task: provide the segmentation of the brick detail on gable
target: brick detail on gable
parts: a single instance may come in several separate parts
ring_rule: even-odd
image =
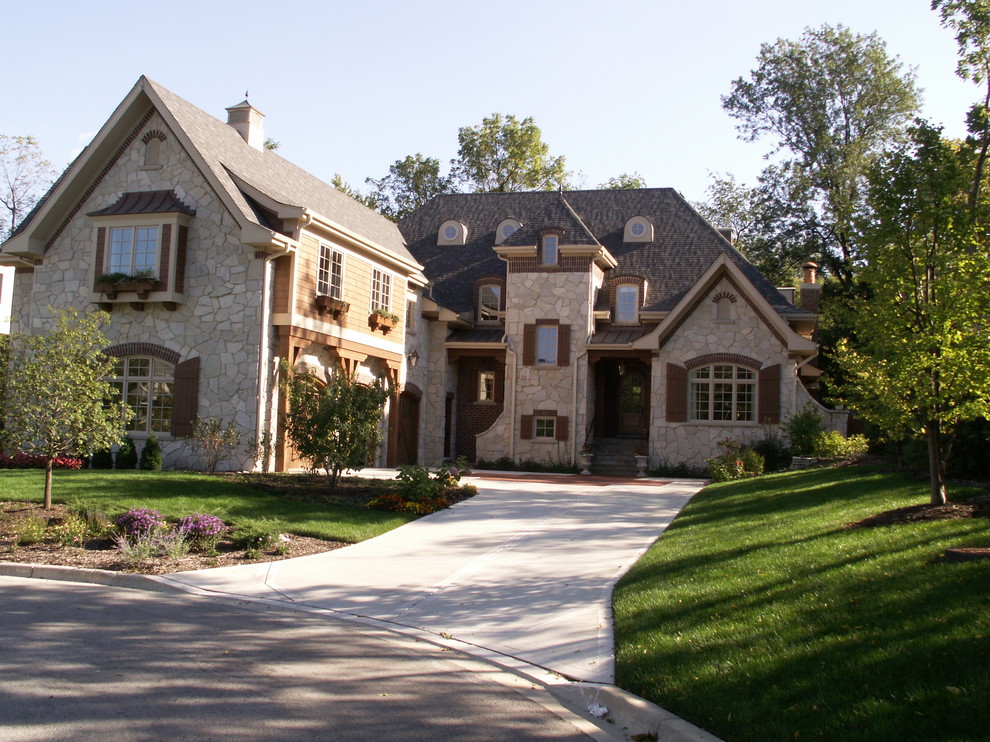
[[[173,365],[179,364],[180,357],[178,352],[157,344],[146,342],[128,342],[110,346],[103,351],[106,355],[118,358],[130,356],[149,356],[163,360]]]
[[[135,139],[140,131],[150,120],[155,112],[153,107],[145,115],[130,134],[123,142],[99,173],[92,181],[89,186],[63,220],[47,242],[44,249],[46,253],[57,239],[114,166],[118,160]]]
[[[755,370],[760,368],[761,362],[752,358],[738,354],[726,353],[715,353],[699,356],[684,363],[686,369],[690,371],[701,367],[719,363],[726,364],[734,364],[748,367]]]
[[[732,276],[723,270],[714,276],[713,283],[723,278],[743,297],[747,305],[759,318],[781,344],[786,347],[787,343],[783,335],[770,322],[768,318],[750,299],[742,290]],[[658,348],[663,348],[666,343],[676,332],[681,326],[707,298],[707,291],[702,291],[687,310],[681,315],[680,319],[661,336],[658,341]]]

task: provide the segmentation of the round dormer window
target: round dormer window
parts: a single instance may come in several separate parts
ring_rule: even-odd
[[[517,230],[517,226],[511,223],[503,226],[501,230],[501,235],[503,239],[510,237]]]
[[[454,220],[446,220],[440,227],[437,234],[438,245],[462,245],[466,244],[467,230],[466,226],[461,222]]]
[[[640,221],[634,221],[630,226],[630,231],[633,236],[638,237],[642,237],[646,231],[646,227],[644,223]]]
[[[521,226],[520,222],[517,220],[512,218],[502,219],[497,228],[495,235],[495,243],[500,244],[513,235]]]
[[[458,235],[458,228],[453,225],[447,225],[444,230],[444,238],[448,240],[454,240]]]

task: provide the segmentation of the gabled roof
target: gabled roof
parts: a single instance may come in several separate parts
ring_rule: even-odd
[[[236,130],[158,84],[142,76],[90,144],[70,166],[32,213],[25,219],[6,249],[16,240],[18,251],[39,253],[38,240],[46,242],[56,233],[67,212],[76,206],[89,182],[100,177],[100,171],[113,159],[121,144],[154,108],[160,113],[242,228],[258,230],[259,237],[272,232],[271,223],[266,223],[239,185],[248,184],[273,201],[310,212],[377,247],[384,248],[415,269],[415,261],[405,247],[402,236],[395,224],[270,150],[258,150],[248,145]],[[26,250],[30,238],[35,244]]]
[[[505,218],[515,218],[523,225],[503,245],[535,245],[537,230],[546,227],[564,228],[560,245],[602,245],[619,262],[612,275],[638,275],[648,280],[644,311],[670,311],[722,254],[749,280],[774,311],[783,316],[805,314],[791,303],[672,188],[547,192],[459,194],[436,197],[398,223],[410,251],[421,264],[432,283],[432,296],[439,304],[460,313],[473,309],[475,279],[490,275],[504,275],[505,267],[493,249],[497,225]],[[465,246],[437,246],[437,229],[448,218],[462,222],[469,230]],[[654,227],[654,242],[624,243],[625,222],[636,215],[649,219]],[[607,309],[607,292],[599,292],[599,309]]]

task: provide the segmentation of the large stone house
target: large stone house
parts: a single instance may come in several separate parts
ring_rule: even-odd
[[[262,114],[247,101],[229,108],[226,124],[142,76],[97,135],[0,251],[0,264],[14,267],[13,330],[42,331],[59,308],[109,309],[108,352],[119,359],[115,380],[137,414],[128,431],[139,441],[154,431],[172,468],[196,465],[186,439],[197,416],[236,422],[245,440],[273,436],[277,470],[303,466],[280,431],[279,362],[323,374],[348,371],[362,378],[388,377],[395,392],[382,423],[387,431],[377,464],[436,463],[454,457],[571,462],[585,446],[641,447],[657,463],[701,465],[723,438],[752,439],[811,400],[800,377],[813,371],[815,312],[793,305],[793,290],[777,290],[672,189],[453,195],[436,198],[396,225],[263,147]],[[256,468],[258,451],[244,447],[228,464],[234,469]],[[819,290],[811,275],[801,293],[807,304]]]

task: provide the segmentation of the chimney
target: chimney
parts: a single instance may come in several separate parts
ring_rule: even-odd
[[[808,261],[803,266],[804,277],[800,292],[800,307],[806,311],[817,314],[819,310],[821,295],[821,287],[817,282],[817,270],[818,266],[815,262]]]
[[[735,230],[730,228],[720,228],[716,231],[718,231],[724,239],[732,245],[734,245],[737,237],[737,234]]]
[[[250,146],[260,151],[264,151],[264,133],[262,123],[264,115],[250,104],[246,97],[241,103],[226,109],[228,113],[228,125],[232,126]]]

